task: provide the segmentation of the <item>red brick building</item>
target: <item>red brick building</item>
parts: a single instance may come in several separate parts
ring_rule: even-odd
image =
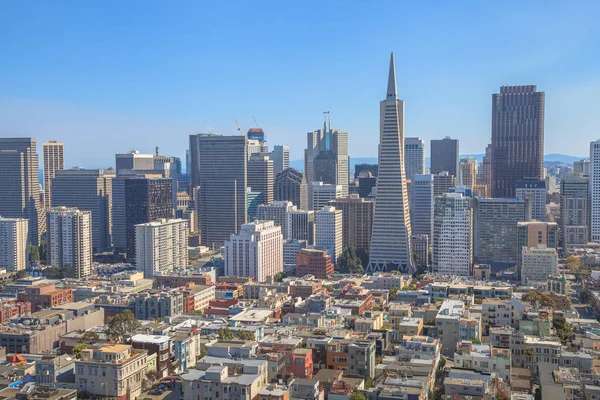
[[[71,288],[59,289],[58,290],[54,284],[48,284],[44,285],[31,286],[25,289],[25,291],[18,293],[18,300],[21,302],[27,302],[31,303],[31,311],[36,312],[44,308],[49,308],[74,301],[74,296]]]
[[[27,315],[31,313],[31,303],[27,302],[9,301],[1,304],[0,315],[0,323],[4,323],[8,321],[15,316],[20,315]]]
[[[304,276],[310,274],[320,279],[325,279],[329,276],[334,274],[334,265],[331,260],[331,255],[329,255],[327,251],[323,250],[306,248],[301,250],[296,256],[296,276]]]

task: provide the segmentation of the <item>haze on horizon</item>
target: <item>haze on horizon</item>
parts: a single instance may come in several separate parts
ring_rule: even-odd
[[[149,154],[158,146],[162,154],[185,157],[189,134],[210,130],[224,134],[237,134],[233,118],[238,118],[244,131],[254,126],[253,115],[267,134],[267,145],[288,144],[292,160],[301,159],[307,132],[322,127],[322,111],[331,111],[333,127],[349,132],[350,157],[376,157],[379,134],[379,102],[385,95],[389,52],[396,53],[399,98],[406,101],[406,137],[419,136],[426,140],[448,136],[460,139],[461,154],[482,154],[490,139],[491,97],[503,85],[533,84],[546,93],[545,152],[585,156],[589,151],[589,142],[600,137],[596,95],[600,90],[599,24],[600,3],[589,0],[570,4],[556,1],[506,2],[500,3],[469,1],[431,4],[386,1],[374,3],[336,1],[295,4],[271,2],[252,3],[236,2],[219,3],[181,2],[174,6],[159,2],[127,3],[113,1],[36,3],[34,7],[15,2],[0,3],[2,50],[5,62],[0,64],[0,136],[32,136],[42,141],[57,140],[65,143],[66,166],[107,167],[114,164],[114,154],[136,149]]]

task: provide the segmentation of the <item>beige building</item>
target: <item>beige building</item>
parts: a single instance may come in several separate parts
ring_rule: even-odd
[[[368,252],[370,248],[371,235],[372,231],[373,219],[374,202],[361,198],[356,193],[344,198],[339,198],[329,202],[330,206],[342,211],[343,223],[343,236],[342,234],[343,247],[353,246],[357,249],[362,249]]]
[[[148,368],[146,363],[147,351],[135,349],[130,345],[117,344],[81,350],[81,360],[76,361],[75,378],[75,386],[79,392],[87,392],[93,396],[131,400],[138,398],[142,391],[142,382],[145,378]]]
[[[17,271],[26,269],[27,265],[27,247],[28,225],[28,220],[19,218],[4,218],[0,217],[0,268],[5,268],[10,271]]]
[[[48,264],[54,267],[64,268],[67,265],[71,267],[70,271],[65,271],[65,275],[70,277],[79,278],[85,277],[91,275],[92,261],[92,219],[90,211],[82,211],[75,208],[59,207],[48,210],[47,216],[48,237],[47,252]]]
[[[170,272],[176,268],[186,268],[188,264],[187,239],[188,237],[188,222],[183,219],[160,219],[162,220],[135,225],[136,257],[137,268],[144,272],[144,278],[151,279],[158,274],[164,274]]]
[[[553,248],[549,248],[544,245],[539,245],[536,247],[528,248],[524,247],[522,251],[521,280],[523,285],[527,285],[533,283],[533,282],[546,281],[550,275],[555,275],[558,271],[558,256],[556,250]]]
[[[52,180],[55,176],[55,170],[64,170],[64,144],[55,141],[51,141],[42,144],[43,164],[43,170],[45,207],[50,209],[53,205],[52,200]],[[62,203],[57,205],[63,205]]]
[[[461,160],[460,165],[462,184],[466,187],[473,188],[476,182],[476,165],[477,165],[475,160]]]

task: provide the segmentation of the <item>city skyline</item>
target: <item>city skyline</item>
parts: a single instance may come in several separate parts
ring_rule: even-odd
[[[302,29],[312,13],[292,7],[276,11],[290,23],[277,22],[270,30],[238,30],[252,17],[269,19],[273,11],[241,5],[239,13],[225,14],[220,5],[159,9],[134,10],[123,4],[124,11],[140,13],[136,23],[89,5],[75,5],[68,10],[59,6],[22,12],[19,6],[3,4],[0,10],[9,17],[3,29],[13,40],[5,55],[13,61],[0,66],[5,82],[0,102],[0,135],[36,137],[38,141],[61,140],[70,151],[66,167],[106,168],[112,163],[111,155],[134,148],[149,154],[158,146],[163,154],[175,155],[183,159],[188,135],[209,130],[224,134],[236,133],[233,117],[239,120],[244,131],[254,126],[252,115],[266,131],[269,145],[289,144],[292,160],[302,159],[304,135],[320,122],[321,111],[332,111],[333,128],[348,131],[350,157],[374,157],[377,151],[377,87],[381,87],[384,61],[391,50],[398,54],[400,87],[407,104],[406,136],[423,138],[427,142],[447,136],[459,138],[464,154],[482,154],[491,136],[491,95],[502,85],[534,84],[547,93],[545,153],[586,154],[587,143],[596,139],[598,120],[591,105],[600,84],[595,76],[600,60],[590,47],[600,35],[600,28],[591,24],[596,3],[587,3],[586,11],[555,2],[547,2],[543,11],[531,4],[521,5],[516,12],[508,5],[496,6],[476,3],[468,14],[447,5],[425,12],[419,5],[390,3],[390,11],[406,15],[406,24],[391,27],[380,23],[383,17],[358,3],[339,7],[334,3],[322,5],[322,12],[332,16],[333,22],[312,33]],[[97,42],[98,23],[83,24],[98,13],[98,22],[113,22],[119,29],[105,33],[106,44],[88,48],[81,45],[87,41]],[[226,14],[230,31],[222,33],[211,24],[197,28],[198,14],[205,20]],[[357,17],[365,17],[355,31],[340,33],[333,28],[338,21]],[[307,60],[325,57],[332,61],[307,67]],[[54,27],[76,24],[78,35]],[[500,44],[513,52],[507,57],[496,49]],[[397,39],[411,37],[400,51]],[[473,23],[471,12],[481,14],[481,22]],[[153,32],[148,28],[159,24],[165,32]],[[444,24],[422,24],[425,17]],[[98,150],[91,154],[83,154],[88,145]],[[291,103],[278,100],[293,93]],[[381,40],[363,40],[376,33]],[[543,29],[559,24],[564,29]],[[460,24],[470,23],[468,33]],[[470,46],[478,51],[464,52]]]

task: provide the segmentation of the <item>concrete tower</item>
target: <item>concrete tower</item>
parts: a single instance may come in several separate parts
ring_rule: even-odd
[[[49,208],[53,206],[52,201],[52,192],[51,190],[52,180],[55,176],[55,170],[64,170],[64,144],[55,141],[52,141],[42,144],[43,160],[43,172],[45,203],[45,207]]]

